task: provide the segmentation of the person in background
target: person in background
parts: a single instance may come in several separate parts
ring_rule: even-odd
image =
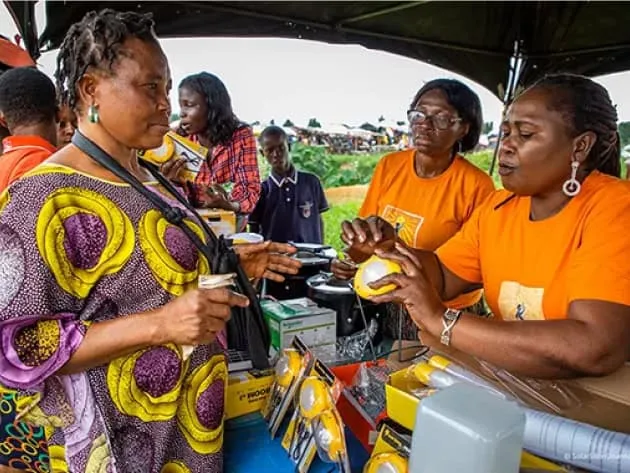
[[[0,76],[6,71],[16,67],[34,67],[35,63],[28,53],[17,45],[13,43],[7,38],[1,35],[0,36]],[[9,130],[0,123],[0,155],[3,151],[2,140],[10,135]]]
[[[402,264],[403,274],[388,276],[372,286],[376,288],[392,282],[397,289],[373,301],[404,303],[427,345],[447,345],[499,367],[527,377],[556,379],[610,375],[630,360],[630,266],[625,259],[630,252],[630,192],[627,182],[620,180],[620,147],[616,110],[605,87],[585,77],[563,74],[545,77],[516,98],[503,120],[499,157],[499,173],[505,190],[497,190],[479,207],[460,231],[435,252],[411,249],[398,242],[396,250],[377,254]],[[395,239],[392,225],[375,217],[343,223],[344,241],[356,250],[368,251],[380,242]],[[447,309],[443,302],[482,285],[495,318],[478,318],[467,311]]]
[[[52,81],[43,73],[34,68],[20,67],[6,72],[0,76],[0,123],[5,124],[11,135],[3,139],[3,153],[0,157],[0,193],[16,180],[51,156],[57,150],[57,126],[58,112],[55,87]]]
[[[187,185],[189,200],[198,208],[216,208],[234,211],[237,215],[237,231],[244,229],[247,222],[247,215],[253,211],[260,194],[260,178],[258,166],[256,141],[252,129],[237,118],[232,109],[231,99],[225,86],[219,78],[206,72],[202,72],[183,79],[179,86],[180,126],[187,137],[209,149],[209,154],[192,185]],[[163,165],[162,172],[176,183],[181,184],[178,174],[182,164],[180,160],[171,160]],[[232,189],[228,191],[229,199],[212,188],[217,184],[232,185]]]
[[[58,134],[57,143],[60,148],[70,144],[73,134],[77,127],[77,117],[73,110],[65,104],[62,104],[59,111]]]
[[[494,189],[494,184],[487,174],[465,159],[461,154],[476,148],[483,123],[481,105],[478,97],[469,87],[458,81],[450,79],[437,79],[426,83],[417,93],[407,114],[410,125],[411,148],[386,155],[377,165],[359,214],[363,218],[374,215],[379,216],[396,228],[400,239],[411,247],[434,251],[459,231],[475,210]],[[481,290],[471,290],[448,302],[449,307],[468,310],[480,314],[485,313]],[[336,276],[342,278],[351,278],[355,271],[354,267],[344,261],[334,260],[332,269]],[[417,331],[411,319],[406,318],[403,328],[405,338],[416,338]],[[391,317],[388,321],[395,322]]]
[[[298,171],[292,163],[286,133],[280,126],[269,126],[263,130],[259,138],[262,153],[271,167],[270,176],[262,183],[260,198],[249,219],[251,231],[262,234],[266,240],[281,242],[308,243],[323,244],[324,228],[322,213],[328,210],[328,204],[320,181],[314,174]]]

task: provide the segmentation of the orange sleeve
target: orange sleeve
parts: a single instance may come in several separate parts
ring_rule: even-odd
[[[38,151],[29,153],[20,159],[8,176],[8,184],[9,186],[14,182],[22,177],[22,176],[36,167],[46,160],[52,154],[48,151]]]
[[[479,245],[480,237],[480,226],[483,222],[485,204],[477,208],[467,222],[465,222],[460,231],[453,236],[449,240],[435,251],[442,265],[462,279],[471,283],[482,283]]]
[[[383,184],[385,157],[378,162],[368,188],[368,190],[358,215],[361,218],[366,218],[370,216],[378,214],[378,203]]]
[[[630,252],[630,236],[628,232],[628,220],[630,213],[630,192],[621,195],[615,194],[609,198],[610,202],[602,202],[597,210],[592,213],[585,224],[580,244],[571,262],[568,277],[569,302],[581,299],[613,302],[630,306],[630,266],[627,262]]]

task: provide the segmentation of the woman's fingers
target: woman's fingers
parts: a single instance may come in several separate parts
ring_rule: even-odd
[[[269,270],[265,270],[263,274],[263,278],[276,282],[280,283],[285,281],[285,277],[280,274],[274,272]]]
[[[233,307],[235,306],[240,307],[247,307],[249,304],[249,299],[245,296],[225,288],[219,288],[215,289],[201,289],[201,293],[206,301],[211,304],[221,304]]]
[[[400,242],[396,242],[395,249],[400,253],[408,258],[418,269],[422,269],[422,265],[416,254],[408,247]]]
[[[382,222],[377,218],[371,218],[367,220],[368,228],[371,234],[373,241],[377,243],[383,239],[382,226]]]
[[[398,263],[405,274],[411,277],[417,276],[420,270],[412,261],[410,258],[396,251],[386,251],[379,249],[375,250],[376,255],[384,259]]]
[[[233,246],[234,250],[240,257],[247,258],[254,256],[259,253],[267,252],[272,242],[262,242],[260,243],[250,243],[238,244]]]
[[[232,307],[224,304],[220,304],[210,303],[205,309],[205,311],[208,315],[209,320],[208,322],[209,324],[211,319],[219,319],[225,321],[229,320],[231,316]]]
[[[287,257],[276,256],[271,258],[269,263],[266,269],[275,272],[287,274],[297,274],[301,266],[300,262]]]
[[[295,246],[285,243],[271,242],[270,243],[268,250],[273,253],[278,253],[292,255],[298,252]]]
[[[403,287],[407,282],[407,278],[403,275],[399,273],[392,273],[368,284],[370,288],[377,290],[392,284],[398,287]]]
[[[376,304],[393,303],[404,303],[405,299],[403,289],[397,288],[391,291],[381,295],[370,297],[370,301]]]
[[[187,162],[183,159],[177,159],[173,165],[172,172],[176,177],[179,173],[184,167],[186,163]]]
[[[365,230],[365,222],[360,219],[354,219],[351,224],[351,228],[354,235],[353,240],[358,240],[358,242],[362,243],[366,242],[368,236]]]

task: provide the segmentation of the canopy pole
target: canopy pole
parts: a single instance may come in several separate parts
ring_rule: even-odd
[[[503,121],[509,105],[513,99],[517,89],[523,68],[524,58],[522,54],[520,40],[516,39],[514,43],[514,51],[512,56],[510,59],[510,65],[508,71],[508,77],[507,86],[503,95],[503,105],[501,117],[501,122]],[[499,148],[503,133],[500,126],[497,138],[497,143],[495,147],[489,171],[489,175],[492,176],[495,168]]]

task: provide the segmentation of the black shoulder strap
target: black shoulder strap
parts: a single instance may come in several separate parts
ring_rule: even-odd
[[[211,265],[213,260],[209,246],[204,244],[198,236],[184,223],[185,214],[181,209],[171,206],[157,195],[146,188],[139,180],[101,148],[77,130],[73,136],[72,143],[74,145],[102,166],[130,185],[153,204],[164,216],[168,222],[179,227],[206,258]]]
[[[160,185],[161,185],[177,200],[190,212],[197,217],[209,241],[214,243],[218,243],[218,238],[208,225],[206,221],[200,216],[196,209],[192,206],[188,200],[165,176],[160,173],[158,166],[150,162],[140,158],[139,161],[140,165],[147,169]]]
[[[265,369],[269,367],[267,355],[270,343],[270,334],[255,290],[239,262],[239,258],[223,237],[218,238],[181,193],[160,173],[156,166],[144,161],[139,161],[156,179],[174,197],[199,220],[207,236],[208,244],[204,243],[199,237],[184,221],[186,215],[184,211],[170,205],[163,199],[145,187],[141,182],[100,147],[76,130],[71,143],[91,158],[130,185],[153,204],[164,216],[168,222],[179,227],[207,260],[213,273],[236,272],[236,286],[250,301],[250,307],[243,309],[233,308],[233,316],[228,323],[228,329],[233,326],[235,330],[228,330],[230,345],[239,350],[248,350],[254,367],[258,369]]]

